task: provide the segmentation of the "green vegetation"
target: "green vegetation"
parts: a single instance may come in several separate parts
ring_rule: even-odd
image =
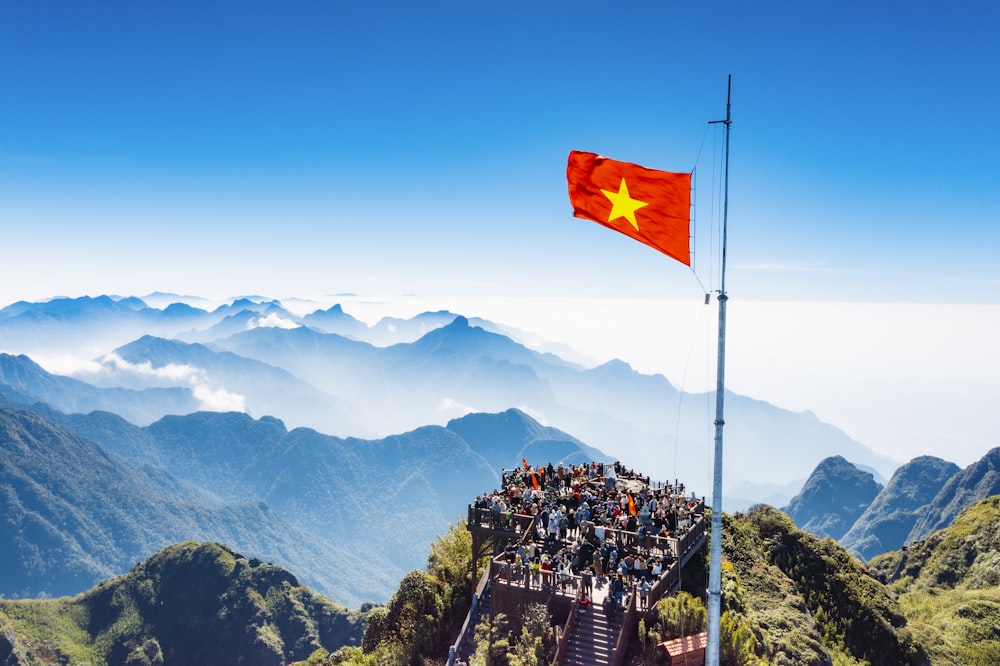
[[[651,635],[655,636],[656,641],[669,640],[683,636],[695,634],[705,630],[707,615],[707,610],[702,599],[691,595],[685,592],[680,592],[674,595],[661,599],[656,606],[656,619],[652,624],[650,631]]]
[[[802,665],[923,664],[924,653],[907,628],[904,614],[887,589],[869,575],[861,564],[831,539],[819,539],[797,528],[788,516],[769,506],[756,506],[745,514],[723,515],[723,612],[720,622],[720,660],[725,664],[798,666]],[[657,619],[640,638],[648,653],[649,643],[679,635],[679,630],[672,628],[682,623],[687,634],[702,622],[697,601],[680,594],[657,604]]]
[[[796,528],[789,517],[770,507],[760,506],[750,510],[746,517],[759,533],[761,553],[784,573],[803,592],[805,601],[827,646],[835,646],[857,659],[873,663],[922,664],[927,658],[906,627],[906,619],[886,589],[868,574],[863,565],[831,539],[820,539]]]
[[[770,664],[829,664],[828,650],[822,637],[815,627],[804,599],[798,594],[795,583],[775,564],[770,561],[763,547],[761,535],[755,524],[742,515],[730,516],[723,514],[723,550],[726,560],[723,564],[723,602],[739,641],[739,649],[748,663],[753,663],[745,652],[752,651],[753,657]],[[752,636],[752,643],[746,635]]]
[[[654,610],[653,616],[648,628],[645,619],[639,621],[638,633],[641,650],[641,662],[655,665],[661,658],[657,646],[660,642],[693,635],[706,630],[707,610],[703,599],[683,591],[659,600]],[[744,615],[727,608],[720,617],[720,663],[724,666],[766,666],[767,662],[758,658],[755,653],[756,640]]]
[[[661,642],[699,633],[706,629],[707,611],[703,600],[684,591],[680,591],[674,595],[659,600],[654,608],[653,616],[648,625],[645,619],[639,619],[638,634],[641,651],[641,659],[644,664],[655,664],[659,659],[656,646]]]
[[[490,620],[479,625],[476,630],[477,649],[470,661],[470,666],[545,666],[551,663],[556,651],[555,639],[551,626],[551,619],[545,606],[540,604],[529,604],[525,609],[518,623],[511,622],[502,614],[498,614]]]
[[[433,542],[425,570],[407,573],[387,605],[348,611],[308,591],[286,570],[243,557],[222,545],[188,542],[167,548],[120,577],[105,582],[78,597],[47,600],[0,600],[0,662],[23,664],[113,664],[216,663],[295,664],[299,666],[427,666],[443,664],[468,611],[473,589],[471,535],[460,522]],[[770,506],[756,506],[744,514],[724,515],[723,614],[721,620],[721,662],[728,666],[872,666],[878,664],[1000,664],[1000,495],[963,511],[954,524],[903,550],[874,559],[869,570],[830,538],[821,539],[796,528],[788,517]],[[498,616],[477,626],[477,649],[470,666],[539,666],[550,663],[556,647],[547,608],[530,605],[521,618]],[[699,589],[704,561],[685,569],[687,589],[658,602],[653,616],[640,622],[637,638],[639,662],[654,664],[658,642],[704,630],[707,612]]]
[[[308,656],[317,649],[359,643],[365,614],[342,608],[300,586],[294,577],[281,568],[247,559],[218,544],[189,542],[169,547],[136,566],[126,575],[112,579],[77,597],[38,601],[0,601],[0,643],[26,663],[154,664],[171,663],[233,663],[250,658],[255,664],[281,664]]]
[[[900,596],[900,605],[907,617],[913,633],[920,635],[933,664],[962,664],[980,666],[991,666],[1000,662],[1000,589],[982,590],[957,589],[940,591],[922,590]]]
[[[997,586],[1000,569],[1000,496],[994,496],[969,507],[958,516],[952,526],[936,532],[904,549],[875,558],[871,564],[873,572],[899,596],[899,603],[914,632],[920,635],[933,663],[953,663],[983,665],[1000,663],[1000,590]]]
[[[25,662],[29,657],[45,663],[45,656],[61,656],[69,664],[99,663],[98,652],[85,628],[86,616],[84,609],[69,599],[61,598],[53,600],[21,600],[14,602],[0,601],[0,655],[4,655],[5,649]]]
[[[360,646],[346,647],[331,653],[323,650],[311,654],[308,659],[299,663],[314,665],[346,664],[354,666],[420,666],[426,662],[443,661],[447,658],[448,650],[458,634],[470,608],[473,586],[471,575],[472,553],[472,535],[461,523],[449,527],[447,534],[438,537],[432,545],[426,571],[412,571],[405,575],[396,592],[386,605],[372,608],[367,615],[367,626]]]

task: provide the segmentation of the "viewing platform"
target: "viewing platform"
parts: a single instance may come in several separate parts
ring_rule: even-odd
[[[551,466],[502,471],[502,488],[476,498],[468,507],[467,527],[472,534],[474,553],[490,556],[488,567],[480,576],[472,611],[487,596],[490,616],[500,613],[519,618],[529,603],[547,606],[560,639],[556,662],[583,666],[620,665],[628,641],[640,617],[649,614],[659,599],[679,588],[682,568],[705,542],[704,498],[698,498],[677,482],[656,484],[619,464],[594,463],[577,466]],[[466,645],[465,652],[475,648],[462,636],[455,646]],[[467,661],[469,655],[456,653],[452,659]],[[463,633],[473,631],[474,622],[470,619]]]

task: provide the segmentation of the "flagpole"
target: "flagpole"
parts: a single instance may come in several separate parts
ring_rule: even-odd
[[[706,651],[706,666],[718,666],[720,657],[722,522],[722,464],[723,454],[725,343],[727,293],[725,283],[728,206],[729,150],[731,119],[731,74],[728,78],[726,119],[712,122],[725,124],[725,162],[721,273],[720,289],[718,293],[719,310],[717,371],[714,463],[709,581],[708,594],[708,631]]]

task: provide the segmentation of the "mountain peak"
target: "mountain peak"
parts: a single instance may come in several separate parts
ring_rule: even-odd
[[[899,467],[886,485],[841,540],[843,546],[866,561],[879,554],[902,547],[926,505],[932,502],[948,480],[959,472],[959,467],[953,463],[931,456],[921,456]]]
[[[575,464],[594,461],[611,461],[607,455],[581,442],[575,438],[555,428],[545,426],[520,409],[512,408],[499,413],[474,413],[448,422],[447,429],[457,433],[476,451],[486,458],[494,469],[518,466],[523,457],[534,463],[545,462]]]
[[[218,543],[187,542],[170,546],[135,565],[127,575],[107,581],[49,611],[56,615],[87,617],[87,631],[107,637],[100,647],[100,663],[142,663],[283,664],[303,660],[319,648],[330,650],[346,644],[358,644],[363,633],[364,615],[346,610],[300,586],[295,577],[282,568],[247,558]],[[44,637],[0,634],[0,646],[14,653],[30,653]],[[63,663],[62,644],[45,647]],[[128,608],[128,622],[123,621],[123,608]],[[54,604],[54,600],[31,603]]]
[[[206,311],[182,302],[175,302],[168,305],[161,311],[161,315],[167,318],[174,317],[191,317],[206,314]]]
[[[828,536],[835,539],[841,538],[871,503],[882,488],[874,479],[872,474],[861,470],[838,454],[822,460],[807,480],[799,494],[795,496],[784,510],[801,529],[819,536]]]
[[[934,531],[950,525],[961,510],[983,499],[1000,493],[1000,446],[989,451],[979,460],[953,475],[945,484],[931,503],[924,507],[921,517],[917,521],[908,537],[908,541],[920,539]]]
[[[482,345],[490,343],[483,340],[495,341],[500,340],[511,342],[509,338],[489,332],[478,326],[472,326],[466,317],[459,315],[447,324],[428,331],[412,344],[416,347],[425,347],[431,349],[446,349],[452,353],[465,353],[471,350],[470,345],[475,345],[476,353],[485,353],[489,348]]]

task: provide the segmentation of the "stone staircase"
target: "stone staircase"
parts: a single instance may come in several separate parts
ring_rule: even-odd
[[[567,641],[565,652],[560,662],[560,666],[608,666],[612,661],[612,653],[617,640],[624,614],[622,610],[616,611],[611,624],[609,624],[601,606],[582,608],[578,611]]]

